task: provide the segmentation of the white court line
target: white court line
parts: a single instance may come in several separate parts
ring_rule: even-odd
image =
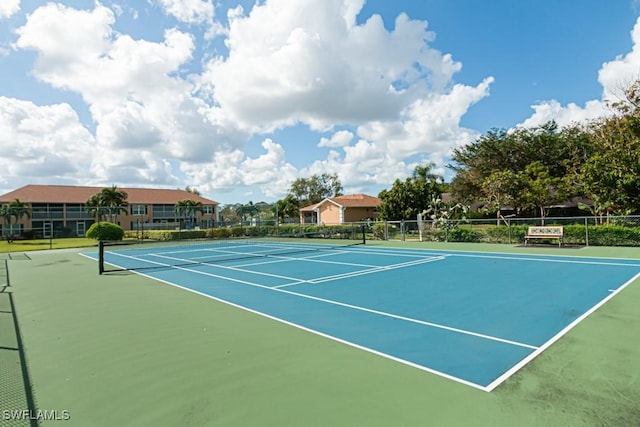
[[[295,281],[300,279],[293,277],[268,273],[246,270],[239,268],[212,263],[200,262],[187,259],[166,256],[158,254],[151,254],[154,256],[165,259],[178,261],[182,262],[186,264],[199,265],[204,265],[208,266],[227,270],[231,270],[258,275],[289,280],[293,280]],[[170,264],[165,264],[168,266],[173,266]],[[192,270],[188,269],[191,271],[196,271]]]
[[[272,255],[260,255],[264,252],[259,253],[253,252],[255,253],[245,253],[248,255],[257,254],[254,258],[273,258],[278,259],[284,261],[304,261],[327,264],[342,265],[371,268],[379,267],[378,265],[362,264],[358,263],[335,261],[328,261],[322,260],[312,259],[312,257],[296,257],[288,256],[285,254],[278,255],[277,253]],[[211,258],[208,256],[202,256],[200,257],[196,257],[190,258],[191,260],[200,259]],[[243,253],[234,253],[232,254],[243,255]],[[246,258],[252,258],[250,255]]]
[[[232,266],[226,266],[215,262],[215,260],[211,262],[196,261],[200,259],[209,259],[212,257],[194,257],[189,259],[185,258],[170,257],[163,254],[152,253],[148,256],[152,256],[180,261],[186,264],[198,264],[244,272],[246,273],[262,275],[285,278],[285,279],[299,281],[305,280],[291,277],[274,275],[251,270],[247,270],[240,268],[249,265],[265,264],[269,262],[247,264]],[[351,267],[362,267],[375,269],[382,267],[375,265],[330,261],[326,261],[313,259],[292,257],[288,257],[283,255],[269,255],[269,258],[275,258],[279,260],[278,262],[291,261],[303,261],[323,263],[337,265],[345,265]],[[257,255],[258,258],[262,258],[264,255]]]
[[[201,275],[220,278],[261,288],[270,290],[274,292],[279,292],[303,298],[322,302],[355,310],[361,311],[416,324],[422,325],[457,333],[512,345],[532,349],[537,349],[538,347],[524,343],[488,335],[435,323],[407,317],[346,303],[287,290],[288,289],[279,289],[242,280],[222,276],[207,272],[189,269],[189,268],[178,267],[154,261],[150,261],[136,257],[122,254],[116,254],[125,257],[140,260]]]
[[[421,365],[344,340],[267,314],[238,304],[191,289],[176,284],[135,270],[134,273],[191,292],[210,298],[289,325],[345,344],[353,347],[358,348],[427,372],[488,392],[492,391],[567,333],[581,321],[603,305],[634,281],[640,279],[640,273],[635,276],[617,289],[609,289],[612,293],[569,325],[550,340],[539,347],[530,347],[536,350],[486,387]],[[271,289],[266,286],[228,277],[205,273],[210,276],[257,287]],[[495,256],[495,258],[512,258],[516,260],[527,260],[529,255],[525,254],[521,257],[513,257],[512,254],[495,252],[496,255],[510,255],[506,256]],[[468,256],[473,257],[478,255],[468,254],[468,251],[459,251],[454,250],[445,252],[447,255]],[[561,255],[549,255],[566,258],[597,259],[596,257],[592,257]],[[613,263],[601,263],[596,264],[630,266],[638,268],[638,264]],[[272,289],[305,298],[310,297],[285,290]],[[203,273],[187,268],[172,267],[198,274]],[[608,257],[601,259],[622,260],[632,260],[629,258],[618,258]],[[397,251],[384,252],[380,251],[380,255],[388,255]],[[154,262],[135,257],[129,257],[148,262]],[[400,248],[400,251],[407,250],[417,250]],[[368,253],[367,251],[357,250],[361,253]],[[435,252],[423,250],[423,254],[429,252]],[[434,251],[439,254],[445,251]],[[540,261],[547,261],[547,259],[540,259]],[[113,264],[117,267],[124,268],[120,266]],[[416,254],[411,256],[420,256]],[[113,253],[117,255],[124,255]]]
[[[135,274],[199,295],[246,311],[305,331],[349,346],[357,349],[365,351],[408,366],[469,386],[487,392],[486,387],[480,385],[431,368],[408,361],[389,354],[336,337],[283,319],[242,305],[189,288],[178,284],[143,273],[139,271],[134,271]],[[116,267],[123,268],[122,266],[115,265]],[[89,257],[81,253],[81,256]]]
[[[374,266],[351,263],[334,263],[337,264],[358,267],[370,267],[370,269],[344,273],[307,280],[288,276],[244,269],[239,266],[228,266],[215,263],[200,262],[193,259],[187,259],[167,256],[162,254],[150,254],[150,256],[177,261],[185,264],[200,265],[205,265],[210,267],[236,271],[245,273],[289,280],[294,282],[282,285],[269,286],[274,289],[308,283],[319,283],[367,274],[415,265],[445,259],[445,257],[426,258],[422,260],[418,260],[387,266]],[[287,260],[297,261],[305,259],[281,257]]]
[[[413,256],[424,256],[420,253],[427,253],[431,255],[447,255],[465,257],[480,257],[502,259],[524,260],[547,261],[551,261],[562,262],[557,259],[568,258],[567,262],[586,263],[593,263],[597,265],[629,266],[634,267],[640,267],[640,263],[635,258],[613,257],[601,257],[593,256],[545,254],[494,252],[470,251],[450,249],[449,250],[437,249],[405,248],[387,248],[383,247],[372,249],[364,247],[360,247],[352,250],[361,253],[368,253],[371,251],[381,255],[387,254]],[[595,260],[630,261],[636,263],[609,262],[596,261]],[[546,259],[542,258],[531,258],[534,257],[550,257]],[[593,260],[595,261],[579,261],[581,260]],[[482,255],[483,253],[488,255]]]
[[[531,257],[521,258],[523,257],[505,256],[477,255],[470,255],[448,254],[451,256],[456,256],[474,258],[483,258],[492,259],[525,261],[538,262],[563,263],[572,264],[594,265],[617,266],[633,267],[638,268],[640,264],[620,263],[593,261],[566,260],[560,259],[533,258]]]
[[[369,270],[365,270],[353,272],[339,274],[313,279],[306,280],[282,285],[274,286],[275,289],[303,284],[315,284],[338,280],[362,275],[382,272],[400,268],[403,268],[415,265],[425,264],[430,262],[444,260],[444,256],[441,257],[425,258],[421,260],[417,260],[393,265],[376,267]]]
[[[318,258],[322,257],[335,256],[335,255],[347,253],[346,251],[339,251],[341,252],[324,253],[310,256],[302,258],[297,258],[275,259],[271,259],[267,261],[263,261],[259,262],[251,263],[236,265],[236,267],[245,267],[259,265],[264,265],[277,263],[288,262],[306,259],[313,258]],[[276,258],[274,257],[268,257],[271,258]]]
[[[536,357],[553,344],[565,335],[579,323],[602,306],[629,285],[640,277],[640,272],[626,282],[617,289],[576,319],[545,343],[533,352],[487,386],[486,387],[486,391],[491,391],[497,387]]]

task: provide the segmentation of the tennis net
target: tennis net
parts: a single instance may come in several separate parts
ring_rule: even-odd
[[[284,235],[263,237],[244,237],[213,239],[176,240],[164,241],[138,241],[132,240],[99,242],[98,264],[100,274],[116,271],[137,270],[145,270],[163,268],[187,267],[199,264],[214,264],[246,259],[258,259],[268,257],[280,258],[308,252],[335,250],[350,246],[365,244],[365,226],[357,226],[335,230],[330,229]]]

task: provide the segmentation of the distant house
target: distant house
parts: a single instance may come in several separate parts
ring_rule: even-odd
[[[83,236],[88,228],[96,219],[85,209],[85,202],[93,195],[100,192],[104,187],[48,185],[27,185],[0,196],[0,205],[12,202],[16,198],[28,204],[31,212],[30,218],[22,217],[16,225],[0,224],[0,235],[6,235],[10,226],[12,234],[20,234],[25,230],[39,230],[45,236],[65,230],[67,234]],[[176,203],[182,200],[189,199],[203,204],[203,212],[196,215],[196,225],[206,228],[214,226],[218,220],[218,202],[178,189],[159,189],[118,187],[118,189],[127,193],[127,213],[118,213],[117,221],[124,230],[138,229],[140,224],[176,224],[180,219],[175,210]]]
[[[369,219],[376,219],[378,214],[378,208],[381,202],[379,198],[363,194],[353,194],[351,195],[338,196],[331,198],[327,198],[318,203],[304,207],[300,209],[300,222],[303,224],[339,224],[352,222],[356,222]]]

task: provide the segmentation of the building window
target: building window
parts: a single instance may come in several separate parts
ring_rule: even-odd
[[[163,204],[153,204],[153,219],[158,218],[173,219],[176,217],[175,210],[175,205]]]
[[[135,216],[139,216],[146,215],[147,213],[147,206],[143,204],[133,204],[131,208],[131,214]]]
[[[203,205],[203,214],[206,215],[213,215],[214,213],[214,206],[212,205]]]

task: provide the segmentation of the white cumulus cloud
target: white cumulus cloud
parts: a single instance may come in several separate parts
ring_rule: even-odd
[[[455,84],[453,77],[462,64],[431,46],[435,38],[426,21],[413,20],[401,13],[389,31],[378,14],[361,23],[356,22],[365,0],[273,0],[255,3],[247,14],[240,6],[228,11],[229,27],[223,32],[228,54],[200,53],[199,38],[191,32],[194,24],[216,27],[212,0],[157,0],[166,14],[174,16],[182,25],[165,29],[158,41],[141,40],[113,29],[124,7],[110,8],[97,2],[92,9],[81,10],[51,2],[35,9],[17,31],[16,48],[37,53],[31,75],[54,88],[80,95],[95,122],[94,148],[86,157],[91,179],[103,182],[181,186],[183,180],[204,192],[236,191],[255,186],[267,197],[281,197],[295,178],[323,172],[338,173],[347,191],[363,189],[373,185],[386,185],[410,173],[418,158],[442,163],[451,149],[472,140],[478,133],[459,124],[470,106],[488,96],[494,78],[488,77],[475,86]],[[318,147],[331,149],[326,158],[295,166],[287,158],[287,146],[271,133],[291,125],[329,133],[326,139],[312,133],[296,142],[316,151]],[[255,134],[263,138],[263,153],[254,157],[245,155],[244,144]],[[27,146],[37,147],[37,143],[21,135]]]
[[[95,147],[95,140],[89,131],[81,124],[75,111],[67,104],[59,104],[39,106],[31,102],[0,96],[0,149],[3,153],[0,157],[0,166],[6,181],[16,186],[24,184],[10,180],[17,177],[29,179],[31,183],[49,183],[52,178],[72,181],[83,177],[87,178],[86,173],[91,161],[92,152]]]
[[[324,130],[340,123],[358,124],[371,120],[394,118],[404,106],[430,91],[444,91],[455,73],[462,67],[450,57],[428,46],[425,41],[434,39],[425,21],[415,21],[402,14],[398,17],[393,31],[386,31],[379,15],[375,15],[359,26],[354,19],[364,3],[360,0],[301,0],[295,1],[274,0],[261,4],[256,4],[247,16],[236,10],[231,15],[227,42],[229,57],[215,59],[208,63],[203,80],[219,104],[245,126],[255,131],[268,131],[300,122],[314,129]]]
[[[341,147],[349,145],[353,139],[354,135],[351,131],[342,130],[333,134],[331,138],[322,138],[318,144],[319,147]]]
[[[214,6],[211,0],[159,0],[166,13],[173,16],[179,21],[187,23],[198,23],[211,22],[214,17]]]
[[[26,24],[17,30],[19,37],[16,44],[19,48],[33,50],[38,53],[33,75],[54,87],[79,93],[87,104],[96,124],[96,139],[100,148],[92,163],[92,172],[107,182],[128,177],[129,181],[145,181],[176,185],[175,166],[170,161],[202,163],[213,160],[215,151],[235,151],[242,142],[235,133],[233,124],[224,118],[224,112],[211,107],[201,99],[193,95],[194,85],[188,78],[179,77],[181,66],[192,60],[194,41],[191,35],[175,29],[166,29],[163,42],[136,40],[130,36],[113,32],[114,14],[109,8],[98,4],[92,11],[78,10],[56,4],[49,4],[35,10],[29,17]]]
[[[4,19],[8,18],[12,16],[20,10],[20,6],[21,0],[2,0],[0,3],[0,19]]]

